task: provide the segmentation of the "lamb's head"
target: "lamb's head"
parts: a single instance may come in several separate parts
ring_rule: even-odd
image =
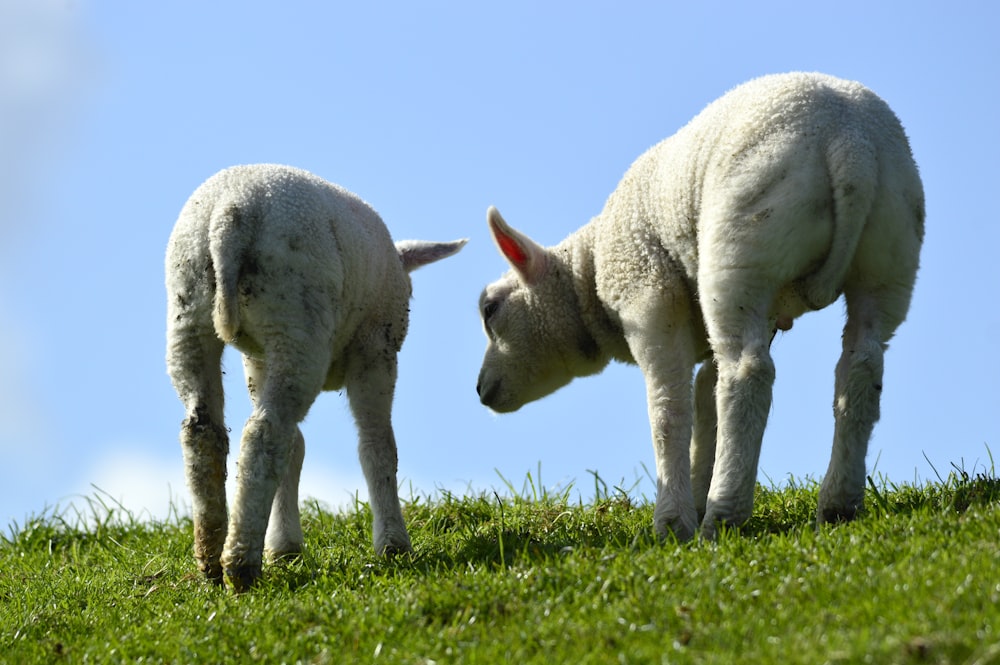
[[[551,393],[578,377],[599,371],[607,362],[584,323],[568,253],[544,248],[506,223],[495,208],[490,207],[487,217],[491,233],[501,253],[513,268],[500,279],[486,287],[480,298],[480,312],[488,342],[477,386],[482,403],[497,412],[510,412]]]

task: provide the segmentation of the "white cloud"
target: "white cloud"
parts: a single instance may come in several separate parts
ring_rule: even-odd
[[[130,448],[110,447],[102,452],[102,456],[86,474],[78,486],[77,496],[71,500],[79,507],[91,500],[101,500],[111,506],[121,506],[138,519],[165,519],[175,512],[183,514],[189,513],[186,487],[180,458],[171,460],[142,452],[142,447],[137,446]]]
[[[143,452],[143,446],[109,446],[98,460],[76,484],[76,493],[66,500],[86,516],[90,502],[104,503],[110,507],[122,507],[139,520],[162,520],[177,514],[190,515],[190,500],[184,476],[180,449],[175,458],[167,459]],[[360,469],[355,473],[344,473],[306,462],[300,481],[300,500],[315,499],[326,509],[341,510],[354,508],[355,496],[362,501],[367,501],[367,490]],[[229,462],[229,478],[227,492],[231,504],[234,490],[235,456],[231,456]]]

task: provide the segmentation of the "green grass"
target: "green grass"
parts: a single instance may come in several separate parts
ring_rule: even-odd
[[[404,508],[417,554],[388,561],[374,557],[369,539],[370,514],[366,505],[337,515],[308,504],[304,516],[307,552],[297,561],[266,567],[263,582],[250,593],[235,596],[198,578],[191,558],[191,523],[182,517],[153,525],[94,498],[87,516],[50,512],[9,528],[0,541],[0,662],[369,663],[1000,663],[1000,481],[992,473],[968,474],[957,469],[934,484],[896,486],[883,479],[869,484],[866,514],[851,524],[815,527],[817,485],[811,481],[759,488],[754,516],[740,532],[724,532],[716,543],[659,543],[651,533],[652,506],[620,490],[609,491],[595,474],[596,498],[589,505],[540,489],[529,476],[524,489],[465,497],[448,494],[412,499]]]

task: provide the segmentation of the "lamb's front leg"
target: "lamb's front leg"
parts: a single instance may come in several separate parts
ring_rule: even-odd
[[[373,520],[373,546],[378,555],[390,555],[411,551],[411,544],[405,525],[398,496],[397,475],[398,458],[397,449],[391,422],[391,412],[396,376],[396,355],[387,351],[352,363],[348,370],[346,385],[351,408],[357,424],[359,437],[359,457],[368,488]]]
[[[674,536],[680,541],[687,541],[694,537],[698,524],[691,482],[690,446],[692,433],[692,402],[691,379],[694,366],[693,341],[685,331],[659,330],[650,326],[634,325],[631,334],[626,333],[633,355],[644,374],[647,394],[647,402],[657,473],[657,498],[654,510],[654,526],[658,535],[663,538]],[[666,320],[656,315],[645,320],[650,323]]]
[[[647,376],[647,403],[651,427],[657,473],[657,497],[654,513],[654,526],[658,535],[665,538],[672,534],[680,541],[693,539],[699,523],[691,483],[689,454],[692,428],[690,381],[678,382],[656,378],[651,379]]]

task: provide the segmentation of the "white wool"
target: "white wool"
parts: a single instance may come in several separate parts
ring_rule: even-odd
[[[762,77],[738,87],[710,105],[674,135],[637,158],[596,218],[553,248],[542,248],[507,224],[493,207],[487,217],[494,239],[514,270],[485,289],[480,303],[489,341],[478,384],[482,402],[497,411],[512,411],[580,376],[598,372],[612,359],[638,364],[645,377],[658,480],[654,523],[659,534],[692,538],[700,522],[702,535],[713,536],[719,523],[740,524],[750,516],[761,440],[769,409],[774,372],[768,344],[776,329],[787,330],[801,313],[826,307],[844,294],[847,310],[843,354],[837,366],[834,405],[836,425],[831,463],[820,493],[819,520],[851,519],[862,506],[867,445],[879,410],[883,351],[908,310],[923,238],[924,204],[921,182],[903,128],[887,104],[862,85],[819,74],[795,73]],[[702,364],[693,388],[690,380],[697,364]]]
[[[444,243],[406,241],[395,245],[377,213],[360,198],[309,173],[289,167],[265,164],[233,167],[216,174],[198,188],[183,207],[169,241],[166,258],[168,371],[188,415],[180,432],[188,482],[193,498],[196,560],[207,577],[222,582],[223,572],[239,590],[259,577],[264,549],[273,557],[299,552],[303,543],[297,496],[304,444],[298,425],[321,390],[346,389],[359,431],[359,454],[372,502],[374,546],[379,554],[410,549],[396,491],[396,449],[390,414],[396,375],[396,356],[406,335],[411,287],[408,271],[458,252],[466,240]],[[224,422],[220,357],[226,342],[243,352],[247,384],[254,409],[243,431],[234,504],[228,518],[224,485],[228,439]]]

